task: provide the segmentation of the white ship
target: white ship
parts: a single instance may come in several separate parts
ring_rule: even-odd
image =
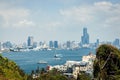
[[[47,61],[41,60],[37,63],[40,64],[47,64]]]

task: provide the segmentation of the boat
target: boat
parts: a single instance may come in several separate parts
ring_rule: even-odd
[[[55,58],[53,59],[55,60],[61,60],[61,58],[57,57]]]
[[[60,54],[55,54],[54,57],[55,60],[61,60],[62,55]]]
[[[57,58],[60,57],[56,54],[55,53],[54,58]]]
[[[55,53],[54,58],[59,58],[63,56],[60,54],[56,54]]]
[[[40,64],[47,64],[47,61],[41,60],[37,63]]]

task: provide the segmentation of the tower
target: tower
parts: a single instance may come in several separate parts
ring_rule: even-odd
[[[58,48],[58,41],[54,41],[54,48]]]
[[[89,34],[87,32],[87,28],[83,28],[83,36],[81,37],[81,41],[83,45],[85,44],[89,44]]]
[[[49,41],[49,48],[53,48],[53,41]]]
[[[29,46],[33,46],[33,36],[29,36],[27,41],[28,45]]]

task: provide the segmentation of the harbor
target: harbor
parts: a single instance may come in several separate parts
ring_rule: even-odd
[[[10,52],[2,53],[3,56],[9,58],[11,60],[15,61],[21,69],[23,69],[25,73],[30,74],[32,70],[36,70],[37,67],[41,68],[45,68],[49,65],[53,66],[58,65],[63,65],[67,62],[65,61],[82,61],[82,57],[88,55],[89,52],[93,52],[91,53],[95,54],[95,50],[93,49],[86,48],[82,48],[78,50],[71,50],[73,51],[69,50],[56,50],[57,52],[58,55],[59,53],[59,57],[57,58],[55,58],[55,51],[51,50],[52,51],[31,51],[27,52],[29,51],[23,52]],[[44,64],[40,62],[40,64],[37,63],[40,61],[45,61],[45,64]],[[47,61],[47,65],[46,63]]]

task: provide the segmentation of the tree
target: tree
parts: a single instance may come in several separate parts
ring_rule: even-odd
[[[91,80],[91,77],[88,75],[84,73],[80,74],[81,75],[78,74],[77,80]]]
[[[119,73],[120,69],[120,50],[119,50],[115,47],[111,45],[107,45],[106,44],[102,45],[97,49],[96,54],[96,60],[94,62],[94,66],[93,64],[94,71],[93,72],[94,78],[105,80],[116,80],[120,79],[120,71]]]

